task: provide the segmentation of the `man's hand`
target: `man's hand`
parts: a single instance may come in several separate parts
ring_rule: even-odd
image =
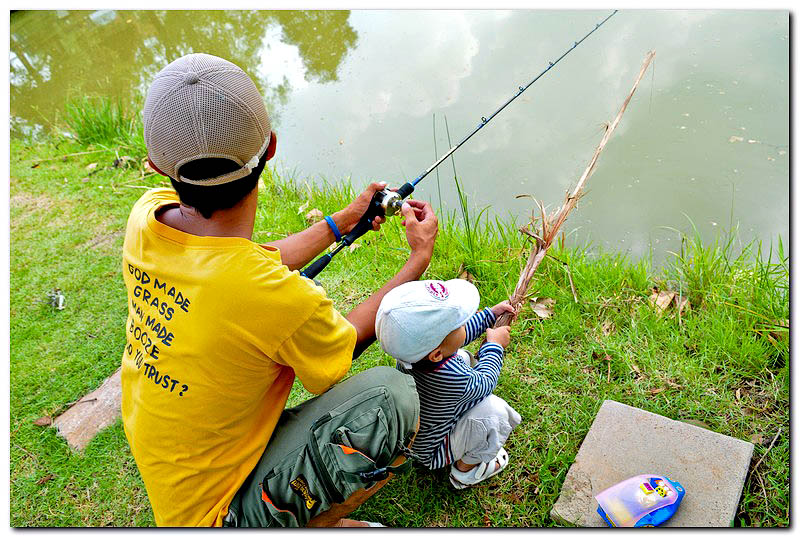
[[[486,341],[498,344],[504,348],[508,347],[510,340],[510,326],[504,326],[497,328],[491,328],[487,329],[486,334]]]
[[[435,240],[438,230],[438,220],[429,203],[416,200],[409,200],[402,204],[401,210],[403,218],[402,224],[406,229],[406,237],[411,250],[411,255],[399,272],[387,283],[349,313],[346,318],[356,328],[358,336],[354,352],[354,359],[375,340],[375,316],[383,297],[392,289],[404,283],[416,280],[423,274],[431,260]]]
[[[332,215],[342,235],[345,235],[352,230],[367,210],[370,202],[375,193],[384,190],[387,184],[386,182],[373,182],[354,200],[348,206]],[[372,224],[372,229],[376,231],[379,230],[381,224],[386,220],[384,216],[374,217]]]
[[[438,230],[438,220],[434,213],[430,203],[418,200],[406,200],[400,209],[403,217],[402,225],[406,227],[406,237],[413,256],[420,256],[426,260],[426,267],[431,258],[435,240]]]
[[[491,308],[491,310],[495,316],[495,317],[499,318],[503,313],[508,313],[513,315],[515,312],[513,308],[508,300],[499,303]]]

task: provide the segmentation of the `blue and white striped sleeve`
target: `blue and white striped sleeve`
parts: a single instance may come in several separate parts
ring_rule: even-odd
[[[484,310],[476,312],[473,316],[468,319],[465,325],[466,333],[465,341],[463,345],[466,345],[473,341],[495,323],[496,317],[489,307],[484,309]]]
[[[503,361],[504,350],[499,344],[487,342],[480,349],[477,354],[478,362],[475,367],[471,369],[470,383],[466,389],[464,395],[464,400],[477,399],[485,397],[492,393],[498,384],[499,376]]]

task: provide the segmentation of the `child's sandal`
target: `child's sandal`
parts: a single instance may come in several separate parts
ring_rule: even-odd
[[[477,484],[499,473],[508,465],[509,455],[505,449],[501,448],[494,459],[489,462],[482,462],[468,471],[461,471],[453,464],[451,468],[449,479],[454,488],[461,489]]]

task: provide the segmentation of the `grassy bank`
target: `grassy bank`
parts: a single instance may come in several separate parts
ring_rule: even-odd
[[[616,254],[559,245],[540,267],[533,295],[555,299],[552,317],[540,320],[528,307],[515,326],[497,393],[519,411],[524,420],[508,442],[509,469],[481,487],[454,493],[444,472],[416,471],[395,479],[353,515],[395,526],[553,526],[549,514],[567,471],[603,399],[612,399],[676,419],[700,421],[714,431],[757,443],[751,468],[764,456],[756,471],[748,476],[736,519],[737,526],[783,526],[789,523],[789,420],[788,331],[776,330],[774,321],[788,318],[788,263],[774,252],[769,263],[753,247],[737,253],[725,242],[706,246],[687,235],[682,255],[662,271]],[[143,174],[136,128],[129,137],[98,138],[82,142],[54,137],[42,143],[11,142],[11,279],[10,302],[11,356],[10,509],[13,526],[153,525],[152,511],[119,422],[96,437],[82,454],[73,453],[52,429],[33,425],[35,418],[55,414],[98,385],[119,366],[124,340],[125,292],[121,276],[120,250],[128,210],[146,188],[165,184],[162,177]],[[480,221],[469,239],[454,215],[443,220],[428,278],[454,279],[466,269],[473,277],[486,306],[507,298],[522,265],[522,240],[510,225]],[[339,256],[318,278],[341,311],[347,311],[388,279],[406,259],[402,228],[395,219],[359,241],[360,247]],[[266,242],[305,227],[304,213],[314,207],[328,214],[351,199],[357,187],[316,188],[297,178],[283,178],[274,173],[263,175],[254,241]],[[673,308],[660,316],[648,300],[653,288],[678,290],[692,302],[680,317]],[[353,373],[392,361],[374,346],[354,364]],[[59,287],[66,299],[64,311],[48,305],[47,292]],[[297,385],[290,404],[309,397]],[[769,452],[768,445],[780,428],[782,432]],[[576,290],[574,297],[566,268],[567,263]]]

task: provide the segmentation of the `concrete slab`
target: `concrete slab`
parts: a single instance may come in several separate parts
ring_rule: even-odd
[[[79,451],[83,449],[99,431],[115,422],[121,415],[121,369],[119,369],[104,381],[99,388],[83,397],[71,407],[55,419],[53,425],[57,428],[58,434],[65,438],[72,448]]]
[[[677,512],[664,526],[681,527],[723,527],[732,525],[753,453],[753,444],[692,425],[674,420],[611,400],[605,400],[602,405],[579,450],[574,463],[569,469],[559,497],[551,511],[551,517],[557,522],[586,527],[606,527],[605,523],[596,511],[597,503],[594,496],[609,487],[632,476],[648,473],[665,475],[685,486],[686,494]]]

